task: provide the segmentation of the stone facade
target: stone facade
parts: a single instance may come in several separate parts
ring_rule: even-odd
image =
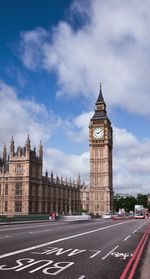
[[[96,215],[100,215],[108,212],[113,211],[113,194],[112,171],[112,149],[113,145],[112,140],[112,130],[111,123],[107,115],[106,109],[106,105],[103,98],[102,93],[101,86],[98,98],[96,102],[96,107],[95,112],[93,116],[90,121],[89,128],[89,134],[90,156],[90,203],[89,205],[90,209],[90,213]]]
[[[43,167],[43,148],[40,143],[39,149],[37,154],[35,149],[31,151],[30,140],[28,136],[24,147],[18,147],[16,151],[15,150],[14,141],[12,137],[10,147],[10,151],[7,157],[6,147],[4,144],[2,154],[2,158],[0,158],[0,215],[6,215],[10,216],[19,215],[25,215],[37,213],[46,214],[54,210],[57,213],[70,213],[79,212],[82,207],[84,207],[81,200],[83,191],[87,188],[81,184],[80,178],[78,178],[76,183],[74,182],[68,181],[58,177],[54,178],[52,172],[49,178],[47,170],[45,176],[42,175]]]

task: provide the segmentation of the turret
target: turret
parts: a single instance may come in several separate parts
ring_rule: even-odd
[[[30,147],[30,141],[29,134],[28,134],[25,144],[26,152],[26,156],[28,160],[30,157],[30,149],[31,145]]]
[[[41,159],[42,161],[43,157],[43,147],[40,141],[39,150],[39,159]]]
[[[79,173],[77,180],[77,186],[80,186],[81,184],[81,178]]]
[[[51,183],[53,180],[53,170],[51,173]]]
[[[7,156],[6,144],[4,144],[3,147],[3,161],[6,162]]]
[[[13,136],[12,136],[10,144],[10,157],[13,157],[14,155],[14,147],[15,149],[14,145],[14,141]]]
[[[30,141],[29,134],[28,134],[25,145],[26,147],[26,152],[30,152]]]

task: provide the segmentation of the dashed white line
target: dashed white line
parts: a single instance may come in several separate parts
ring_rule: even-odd
[[[136,233],[137,231],[137,229],[133,231],[132,234]]]
[[[81,275],[78,279],[84,279],[85,277],[85,275]]]
[[[97,254],[101,253],[101,251],[97,251],[96,253],[91,256],[90,257],[90,258],[94,258]],[[89,250],[93,252],[95,250]]]
[[[120,246],[118,245],[114,248],[101,259],[104,260],[114,251]]]
[[[51,229],[47,229],[49,230],[37,231],[31,231],[28,233],[32,234],[43,233],[48,231],[49,232],[53,230]]]
[[[126,241],[129,237],[130,238],[131,235],[129,235],[122,241]]]

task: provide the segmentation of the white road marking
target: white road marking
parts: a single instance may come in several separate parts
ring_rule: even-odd
[[[85,275],[81,275],[78,279],[84,279],[86,276]]]
[[[90,257],[88,258],[94,258],[97,254],[101,253],[101,249],[100,251],[98,251]],[[88,251],[92,251],[92,252],[96,250],[90,250]]]
[[[137,229],[133,231],[132,234],[136,233],[137,231]]]
[[[11,252],[10,252],[3,254],[0,255],[0,258],[3,258],[18,254],[29,251],[39,248],[50,245],[56,243],[64,241],[70,239],[76,238],[81,236],[90,234],[96,232],[103,230],[108,229],[112,227],[121,226],[119,225],[125,224],[131,221],[126,221],[124,222],[123,222],[107,226],[97,229],[93,230],[78,234],[58,239],[56,239],[56,240],[45,243],[30,247],[18,250]]]
[[[10,231],[15,230],[19,230],[23,229],[21,230],[28,228],[26,229],[30,228],[34,229],[35,228],[36,229],[40,227],[46,226],[48,225],[39,225],[35,226],[30,226],[26,227],[28,226],[23,227],[19,227],[11,228],[13,227],[9,228],[4,229],[6,228],[2,229],[0,229],[1,232],[6,231],[12,230]]]
[[[114,251],[120,246],[118,245],[114,248],[101,259],[104,260]]]
[[[126,241],[129,237],[130,238],[131,235],[129,235],[122,241]]]
[[[126,258],[131,257],[134,255],[131,253],[125,253],[113,252],[111,255],[117,258],[119,258],[123,260],[126,260]]]
[[[31,231],[28,233],[33,234],[34,234],[46,232],[48,231],[49,232],[53,230],[51,229],[46,229],[48,230],[38,231]]]
[[[6,235],[2,236],[4,235],[0,236],[0,240],[5,238],[14,237],[12,236]]]

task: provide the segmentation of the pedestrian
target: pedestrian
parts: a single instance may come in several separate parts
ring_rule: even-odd
[[[50,211],[49,216],[49,221],[52,221],[52,216],[51,218],[52,213]]]
[[[51,216],[51,220],[54,221],[56,216],[54,211],[53,213],[52,211]]]

